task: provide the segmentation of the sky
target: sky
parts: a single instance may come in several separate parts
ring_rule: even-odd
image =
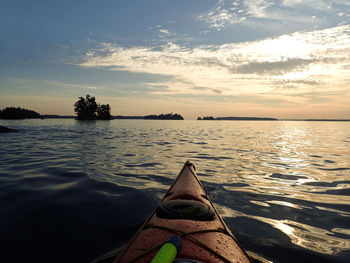
[[[80,96],[93,95],[100,104],[110,104],[112,115],[142,115],[166,113],[180,113],[186,119],[195,119],[199,116],[245,116],[285,118],[350,118],[350,0],[155,0],[77,0],[73,1],[31,0],[0,0],[0,108],[12,106],[28,108],[44,114],[74,115],[74,103]]]

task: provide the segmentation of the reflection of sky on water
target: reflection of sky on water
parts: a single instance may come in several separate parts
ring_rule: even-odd
[[[282,188],[281,186],[269,187],[262,185],[260,188],[259,183],[255,185],[259,187],[258,189],[253,189],[250,187],[236,187],[224,186],[224,189],[231,191],[236,191],[238,190],[243,192],[254,193],[258,193],[266,195],[270,195],[271,197],[276,196],[286,197],[293,198],[296,202],[301,201],[307,201],[328,204],[338,204],[349,205],[349,196],[338,195],[336,200],[334,195],[328,194],[324,194],[301,192],[294,191],[294,192],[287,187]]]
[[[272,200],[271,201],[267,201],[267,203],[275,204],[283,206],[290,207],[297,209],[302,209],[307,207],[299,205],[298,205],[288,202],[284,201]]]
[[[73,193],[79,190],[81,195],[87,194],[83,185],[87,184],[97,195],[123,200],[132,188],[132,194],[149,193],[150,199],[157,203],[174,180],[185,160],[190,160],[196,165],[198,174],[209,195],[218,207],[223,216],[229,220],[241,218],[253,221],[256,232],[250,235],[250,225],[245,229],[238,224],[240,231],[240,237],[258,251],[261,239],[268,245],[279,243],[290,252],[299,247],[308,250],[324,254],[332,254],[349,249],[349,236],[350,198],[349,194],[350,182],[350,123],[283,122],[191,121],[150,121],[116,120],[108,122],[79,123],[73,120],[24,120],[16,123],[24,136],[12,140],[8,139],[2,141],[2,145],[11,144],[1,157],[7,165],[1,170],[10,175],[7,179],[13,181],[17,180],[38,190],[58,194]],[[13,127],[10,122],[3,121],[2,125]],[[260,234],[262,238],[255,241],[254,236]],[[272,232],[271,236],[266,240],[264,235]],[[135,213],[140,217],[148,216]],[[100,187],[95,189],[96,182]]]

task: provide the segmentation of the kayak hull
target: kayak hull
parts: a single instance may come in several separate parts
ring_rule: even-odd
[[[174,219],[166,218],[156,209],[145,223],[126,246],[122,253],[116,258],[115,263],[134,262],[138,263],[151,261],[161,246],[170,236],[175,235],[181,236],[182,247],[176,258],[181,258],[194,260],[202,262],[251,262],[247,254],[240,246],[218,213],[214,206],[205,192],[203,187],[196,175],[195,168],[191,163],[186,162],[175,181],[161,201],[159,207],[163,204],[169,204],[172,202],[194,203],[199,202],[204,203],[213,213],[210,219],[206,217],[199,216],[199,220],[190,218],[180,218]]]

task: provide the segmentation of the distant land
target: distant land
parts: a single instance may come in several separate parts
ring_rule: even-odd
[[[180,114],[176,114],[170,113],[168,114],[153,115],[139,116],[124,116],[120,115],[112,116],[112,119],[145,119],[168,120],[184,120],[184,119]],[[75,116],[69,116],[51,115],[41,115],[41,118],[45,119],[46,118],[62,118],[73,119],[77,117]]]
[[[31,119],[40,118],[40,114],[32,110],[22,108],[18,107],[7,107],[1,110],[0,111],[0,118],[3,119]]]
[[[25,109],[18,107],[7,107],[7,108],[0,110],[0,119],[28,119],[32,118],[51,119],[75,119],[77,116],[68,115],[46,114],[42,115],[32,110]],[[350,122],[350,119],[331,119],[327,118],[321,119],[280,119],[268,117],[221,117],[206,116],[202,117],[198,117],[197,120],[221,120],[228,121],[226,120],[240,121],[244,121],[248,120],[255,121],[303,121],[326,122]],[[112,116],[112,119],[131,119],[154,120],[185,120],[180,114],[175,113],[169,113],[167,114],[152,115],[140,116],[126,116],[120,115]]]
[[[251,120],[260,121],[297,121],[330,122],[350,122],[350,119],[283,119],[259,117],[215,117],[217,118],[211,117],[204,117],[196,120],[235,120],[242,121],[247,120],[247,121]],[[44,114],[45,115],[40,115],[39,119],[40,118],[43,119],[75,119],[76,117],[77,116],[66,115]],[[112,120],[115,119],[135,119],[142,120],[153,119],[151,118],[147,118],[147,116],[129,116],[115,115],[117,116],[112,116]],[[1,117],[0,115],[0,119],[6,119]],[[159,120],[162,120],[162,119],[159,118]],[[168,119],[163,119],[163,120],[167,120]]]
[[[41,115],[39,116],[43,119],[55,118],[66,119],[73,119],[77,117],[75,116],[62,115],[46,114],[45,115]]]
[[[62,116],[63,115],[49,114],[41,114],[33,110],[21,108],[22,107],[7,107],[0,110],[0,119],[35,119],[33,118],[40,119],[77,119],[77,116],[66,115]],[[108,111],[108,118],[102,120],[119,119],[144,119],[149,120],[147,119],[158,120],[185,120],[180,114],[176,113],[168,113],[164,114],[164,113],[157,115],[135,116],[120,116],[122,115],[115,116],[111,116],[109,112],[109,104],[105,105],[100,106],[106,106]],[[82,101],[85,99],[81,97]],[[93,118],[96,119],[102,119],[100,118]],[[87,97],[88,99],[91,97]]]
[[[154,115],[138,116],[115,116],[111,118],[113,119],[135,119],[158,120],[184,120],[184,119],[180,114],[176,114],[171,113],[167,114]]]
[[[254,120],[258,121],[263,120],[263,121],[267,120],[272,121],[277,121],[279,120],[275,118],[259,117],[217,117],[208,116],[201,118],[202,117],[198,117],[197,120]]]
[[[323,122],[332,121],[346,122],[350,121],[350,119],[279,119],[282,121],[321,121],[319,122],[325,121]]]
[[[318,122],[316,121],[323,122],[331,121],[336,122],[350,122],[350,119],[283,119],[264,117],[215,117],[217,118],[211,117],[205,117],[196,120],[242,120],[242,121],[246,120],[267,121],[313,121]],[[136,119],[140,120],[149,119],[153,119],[148,117],[149,116],[153,116],[155,115],[139,116],[131,116],[115,115],[117,116],[112,116],[112,120],[115,119]],[[41,115],[41,118],[44,119],[56,118],[63,119],[75,119],[76,117],[77,116],[59,115],[53,115],[49,114],[51,115]],[[164,119],[162,120],[166,120],[168,119]]]
[[[112,119],[144,119],[144,116],[129,116],[115,115],[117,116],[112,116]]]
[[[258,121],[318,121],[322,122],[322,121],[326,122],[329,121],[338,122],[336,121],[342,122],[346,122],[350,121],[350,119],[280,119],[268,117],[220,117],[206,116],[204,117],[198,117],[197,120],[233,120],[238,121],[236,120],[243,121],[249,120]]]

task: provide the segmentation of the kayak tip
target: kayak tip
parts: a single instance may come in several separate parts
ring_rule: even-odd
[[[196,170],[195,167],[195,166],[190,160],[188,160],[186,161],[184,166],[191,166],[195,169],[193,170]]]

